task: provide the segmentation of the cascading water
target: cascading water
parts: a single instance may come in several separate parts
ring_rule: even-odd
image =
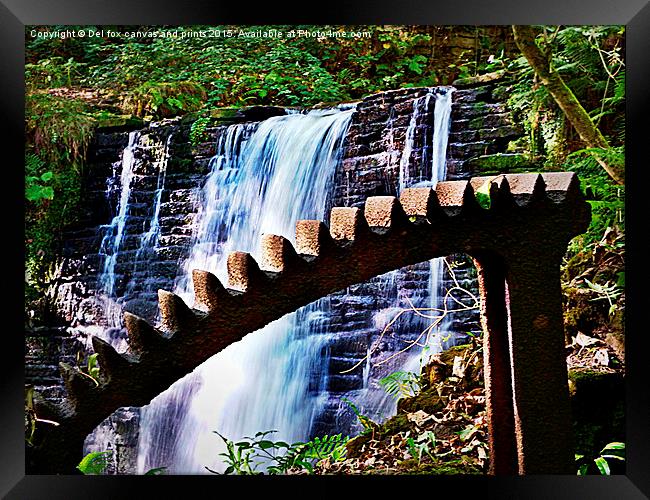
[[[113,327],[118,326],[121,307],[114,302],[116,278],[115,269],[119,250],[121,246],[128,212],[131,189],[131,182],[134,175],[135,157],[134,152],[140,135],[138,131],[129,133],[128,146],[124,149],[121,163],[120,186],[120,194],[117,207],[117,213],[108,226],[104,227],[105,234],[102,240],[99,253],[105,257],[103,268],[98,280],[99,284],[99,293],[106,298],[105,316],[109,325]],[[109,180],[109,184],[107,188],[107,197],[111,196],[111,191],[114,187]]]
[[[113,165],[114,176],[108,180],[106,195],[109,204],[118,190],[114,216],[109,225],[99,227],[103,233],[99,255],[105,259],[97,280],[97,298],[103,305],[103,325],[88,325],[76,327],[76,333],[86,337],[89,347],[92,334],[96,335],[110,343],[119,353],[128,350],[125,331],[121,324],[125,300],[147,291],[151,288],[145,281],[138,290],[134,290],[138,279],[130,279],[124,288],[119,282],[126,270],[133,276],[139,272],[145,274],[144,269],[155,256],[160,230],[160,211],[172,141],[175,128],[162,127],[163,134],[168,134],[161,144],[137,131],[129,133],[128,143],[122,154],[121,160]],[[87,437],[84,446],[84,453],[103,452],[115,446],[115,441],[123,439],[112,426],[100,426]],[[142,175],[146,163],[141,158],[145,149],[148,156],[156,159],[150,165],[156,174],[156,185],[153,191],[141,190]],[[117,471],[117,457],[112,453],[107,467]],[[120,414],[133,419],[133,411],[126,410]],[[136,217],[133,213],[138,209],[143,211]],[[140,224],[134,224],[135,219]]]
[[[408,187],[433,187],[446,178],[446,157],[450,123],[453,87],[431,88],[424,96],[414,99],[413,110],[406,133],[406,138],[400,161],[398,194]],[[394,364],[402,371],[419,373],[424,345],[432,353],[442,350],[440,335],[448,324],[449,318],[444,316],[441,321],[436,321],[440,307],[444,258],[437,258],[429,261],[428,297],[400,293],[395,282],[399,271],[392,271],[376,278],[375,283],[378,288],[394,295],[392,306],[377,312],[374,316],[375,327],[381,332],[404,308],[414,308],[419,310],[419,314],[407,314],[400,316],[396,329],[410,331],[415,334],[409,339],[405,339],[404,357]],[[423,117],[428,111],[432,97],[435,101],[432,143],[431,180],[422,181],[426,166],[420,157],[416,163],[421,167],[413,171],[412,158],[416,136]],[[382,420],[396,411],[396,400],[383,391],[372,387],[366,382],[364,386],[364,393],[360,396],[362,411],[377,420]]]
[[[223,468],[218,459],[222,444],[213,431],[217,431],[231,439],[237,439],[261,430],[278,430],[274,438],[291,442],[307,438],[317,403],[318,387],[310,389],[310,380],[323,381],[322,367],[318,363],[326,336],[318,334],[322,323],[322,306],[310,305],[253,333],[214,356],[195,371],[191,377],[181,380],[142,409],[138,469],[141,473],[152,467],[167,466],[171,473],[204,473],[206,466],[218,470]],[[203,202],[199,210],[200,219],[190,255],[177,282],[177,293],[187,300],[192,296],[191,269],[209,270],[226,282],[225,258],[231,250],[243,250],[256,255],[261,234],[266,233],[280,234],[293,241],[295,224],[298,219],[324,219],[330,185],[340,158],[341,147],[354,109],[314,110],[312,112],[271,118],[258,125],[236,125],[229,127],[219,142],[217,155],[212,159],[212,171],[204,186]],[[191,398],[179,397],[179,393],[191,394]]]
[[[218,455],[224,447],[214,430],[233,440],[265,430],[278,429],[273,438],[289,442],[310,439],[315,417],[322,411],[328,398],[329,342],[339,333],[329,333],[330,304],[325,298],[279,320],[222,351],[141,409],[137,469],[140,474],[154,467],[167,467],[169,473],[206,473],[205,467],[223,470]],[[247,251],[255,255],[262,233],[280,234],[293,241],[296,219],[326,219],[330,193],[353,108],[314,111],[305,114],[293,113],[259,122],[220,127],[216,149],[198,206],[190,254],[178,274],[174,291],[187,301],[193,300],[191,270],[207,269],[226,282],[225,258],[231,250]],[[451,105],[451,90],[432,89],[425,95],[415,100],[400,160],[399,190],[415,185],[433,185],[445,176],[445,157]],[[115,297],[117,254],[124,244],[138,135],[132,132],[121,162],[119,199],[116,214],[102,241],[102,252],[106,258],[99,285],[114,306],[116,319],[121,312],[121,297]],[[167,137],[164,149],[165,162],[159,166],[157,187],[153,193],[148,229],[144,226],[135,255],[133,271],[137,271],[137,262],[147,260],[156,247],[159,231],[159,216],[171,136]],[[381,390],[370,391],[372,363],[367,359],[363,368],[363,390],[355,394],[355,401],[365,413],[380,419],[395,411],[393,399],[377,397]],[[393,305],[375,315],[375,326],[380,330],[393,313],[405,304],[394,272],[376,280],[375,291]],[[428,288],[410,296],[416,307],[437,307],[441,260],[432,261]],[[409,350],[407,370],[417,370],[418,349]],[[417,320],[402,325],[401,332],[419,329]],[[336,417],[344,433],[351,421]],[[433,127],[430,122],[430,104],[435,101]],[[427,145],[428,138],[421,135],[426,128],[432,136],[431,146]],[[431,162],[426,158],[425,151],[433,151]],[[423,181],[431,170],[431,181]],[[423,147],[415,149],[416,138]],[[135,284],[127,283],[127,292]]]
[[[136,280],[129,280],[124,289],[118,290],[118,284],[121,274],[117,272],[118,266],[129,269],[130,275],[136,275],[154,256],[160,230],[159,222],[161,201],[165,183],[170,144],[174,135],[172,128],[163,143],[158,145],[150,144],[151,139],[146,140],[147,144],[141,144],[142,134],[136,131],[130,133],[127,146],[123,151],[121,162],[114,165],[114,172],[120,171],[119,184],[115,182],[116,174],[109,180],[105,196],[110,200],[114,191],[119,189],[115,214],[110,224],[99,228],[104,232],[99,253],[104,259],[103,267],[98,277],[98,286],[97,295],[103,300],[104,318],[107,328],[101,328],[94,332],[109,342],[120,352],[126,350],[127,346],[122,330],[122,317],[125,298],[133,295]],[[143,162],[138,159],[138,151],[143,149],[160,150],[159,157],[152,165],[157,172],[156,187],[146,199],[144,206],[148,214],[142,218],[142,228],[145,232],[137,237],[135,251],[125,252],[125,247],[128,239],[134,236],[127,231],[127,223],[134,221],[132,212],[135,208],[133,183],[137,183],[138,176],[136,172]],[[147,283],[143,283],[140,292],[149,291]]]

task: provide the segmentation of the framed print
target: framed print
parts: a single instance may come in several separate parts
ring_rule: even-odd
[[[648,399],[644,384],[640,297],[639,223],[643,221],[639,130],[644,130],[648,6],[629,0],[613,11],[605,3],[465,5],[462,9],[434,6],[342,8],[340,19],[294,21],[263,10],[247,17],[224,5],[111,6],[67,1],[57,6],[6,2],[3,8],[3,67],[8,145],[24,168],[7,211],[18,245],[6,245],[24,293],[8,295],[22,301],[22,323],[7,336],[3,383],[6,403],[3,492],[9,498],[112,497],[138,484],[144,493],[165,492],[172,482],[185,489],[206,481],[301,481],[367,487],[395,481],[489,497],[644,498],[650,489],[646,475]]]

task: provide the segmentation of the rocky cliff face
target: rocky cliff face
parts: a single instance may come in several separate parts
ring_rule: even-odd
[[[142,129],[134,147],[130,186],[133,203],[123,222],[122,244],[115,257],[114,280],[119,306],[154,321],[157,309],[156,289],[172,289],[178,268],[188,254],[197,207],[196,196],[208,171],[216,140],[233,121],[260,120],[284,111],[277,108],[252,108],[247,112],[225,114],[204,131],[202,142],[193,145],[190,139],[191,121],[170,120]],[[27,333],[26,380],[52,398],[62,398],[63,390],[57,366],[58,361],[85,363],[90,349],[89,336],[111,325],[106,302],[100,299],[100,276],[105,269],[106,257],[99,254],[117,210],[122,187],[118,181],[123,151],[130,141],[128,130],[111,129],[98,132],[89,152],[85,196],[87,209],[80,224],[66,235],[61,266],[51,286],[60,326],[30,329]],[[412,322],[396,328],[398,336],[379,339],[381,328],[395,311],[394,298],[407,296],[423,304],[428,298],[429,263],[424,263],[398,271],[388,282],[380,277],[330,296],[327,326],[329,332],[342,333],[328,346],[329,374],[327,385],[329,401],[314,427],[313,434],[331,433],[345,415],[340,395],[363,390],[369,381],[395,369],[396,364],[376,365],[404,347],[404,340],[415,340],[424,323]],[[333,185],[331,204],[355,206],[371,195],[395,194],[407,133],[412,121],[415,101],[427,95],[428,89],[413,88],[377,93],[359,102],[346,141],[344,158]],[[452,126],[448,149],[448,179],[460,179],[496,170],[499,164],[526,168],[520,155],[504,156],[508,143],[522,134],[521,128],[512,123],[504,101],[507,94],[507,80],[499,79],[486,82],[455,82]],[[112,416],[103,427],[103,433],[117,437],[107,440],[117,453],[111,472],[126,473],[134,471],[134,447],[137,442],[137,409],[125,409],[128,419]],[[419,115],[415,125],[408,174],[412,181],[431,179],[433,105]],[[452,333],[479,330],[477,311],[453,316],[445,328]],[[453,270],[460,285],[474,290],[474,269],[466,262]],[[155,243],[144,252],[138,250],[152,229],[153,214],[157,208],[159,229]],[[118,346],[125,333],[118,327],[107,331]],[[378,286],[392,289],[390,294],[377,295]],[[361,362],[375,345],[369,364]],[[444,286],[448,286],[452,277],[447,271]],[[88,442],[89,449],[96,449],[97,443]],[[456,255],[449,262],[464,260]],[[351,372],[340,374],[358,364]]]

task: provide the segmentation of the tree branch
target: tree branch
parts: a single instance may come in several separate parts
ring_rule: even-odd
[[[565,83],[561,76],[552,68],[550,50],[547,56],[536,43],[536,38],[542,31],[532,26],[512,26],[515,41],[519,49],[560,108],[588,148],[609,149],[610,145],[591,119],[572,91]],[[619,184],[624,184],[624,173],[621,168],[608,164],[603,157],[595,154],[595,158],[612,179]]]

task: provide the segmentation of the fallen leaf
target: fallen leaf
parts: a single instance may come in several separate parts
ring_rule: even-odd
[[[458,356],[455,356],[452,371],[453,376],[457,377],[461,380],[463,378],[465,374],[466,366],[462,357]]]
[[[573,344],[576,345],[576,344],[581,346],[584,347],[598,343],[599,343],[599,340],[588,336],[580,332],[578,332],[576,336],[573,339]]]
[[[434,420],[433,416],[432,416],[421,410],[419,410],[416,412],[407,414],[407,419],[415,423],[419,428],[429,420]]]

